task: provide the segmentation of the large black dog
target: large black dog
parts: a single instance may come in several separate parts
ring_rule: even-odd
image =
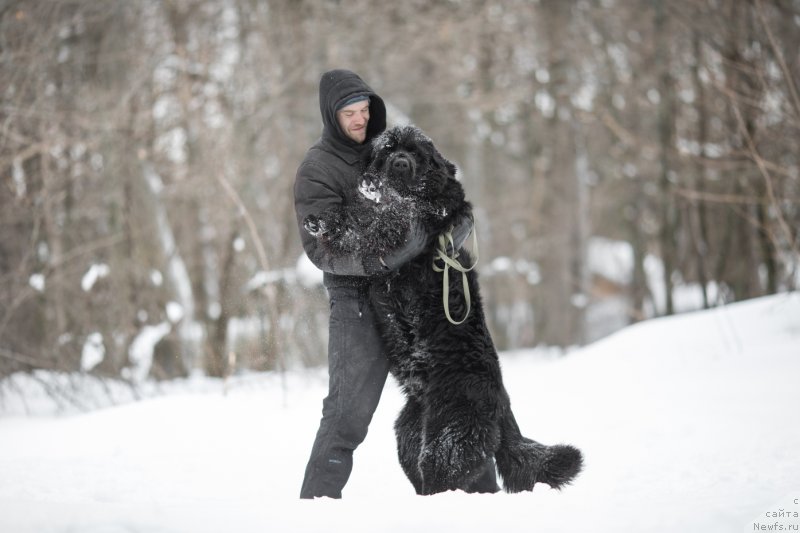
[[[509,398],[503,385],[497,353],[486,325],[475,271],[466,274],[472,306],[468,306],[460,275],[452,276],[448,289],[450,309],[457,318],[467,317],[459,326],[445,319],[442,274],[432,268],[438,253],[433,249],[388,275],[372,281],[370,295],[388,351],[391,371],[404,391],[407,401],[395,424],[400,464],[419,494],[432,494],[454,489],[471,490],[487,461],[493,455],[507,492],[531,491],[537,481],[558,489],[572,480],[583,467],[580,450],[568,445],[546,446],[522,436],[511,410]],[[355,202],[338,209],[305,219],[303,227],[337,253],[346,254],[366,250],[390,250],[402,242],[415,218],[432,236],[447,231],[458,218],[472,213],[453,164],[446,160],[419,129],[408,126],[390,129],[374,141],[370,160]],[[459,262],[469,265],[471,257],[464,249],[458,251]]]

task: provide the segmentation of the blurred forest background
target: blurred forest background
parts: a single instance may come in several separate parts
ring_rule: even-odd
[[[130,380],[174,378],[195,371],[221,377],[235,370],[263,370],[324,363],[328,313],[326,292],[304,262],[293,211],[292,188],[296,167],[321,130],[317,93],[320,73],[338,67],[355,70],[391,105],[390,124],[409,120],[429,133],[443,154],[458,165],[468,196],[476,207],[482,291],[497,348],[582,345],[638,320],[797,289],[800,263],[800,0],[413,0],[378,2],[366,0],[0,0],[0,377],[42,369]]]

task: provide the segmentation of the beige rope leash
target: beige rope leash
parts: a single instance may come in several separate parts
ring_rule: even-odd
[[[439,235],[436,253],[433,260],[432,267],[435,272],[443,272],[443,304],[446,316],[449,322],[455,325],[459,325],[467,319],[471,309],[471,300],[467,277],[467,273],[476,267],[478,260],[478,244],[476,231],[473,226],[472,234],[473,233],[474,262],[470,267],[465,267],[456,259],[460,256],[454,245],[452,234],[453,226],[449,230]],[[466,305],[466,311],[462,319],[458,321],[452,319],[449,309],[449,269],[451,268],[462,273],[462,281],[464,294]],[[452,256],[447,254],[447,245],[449,244],[452,251]],[[442,260],[444,267],[439,267],[436,263],[437,260]]]

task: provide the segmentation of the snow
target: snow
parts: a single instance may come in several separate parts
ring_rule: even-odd
[[[81,370],[87,372],[91,370],[101,362],[102,362],[105,357],[105,348],[102,334],[98,332],[94,332],[88,335],[82,349],[81,364]]]
[[[150,271],[150,278],[152,283],[156,286],[161,286],[163,283],[163,276],[160,271],[154,269]]]
[[[44,275],[40,273],[33,273],[29,278],[29,285],[38,292],[44,292],[45,286],[46,284],[46,280]]]
[[[308,288],[314,287],[322,284],[323,276],[323,272],[315,266],[307,256],[307,255],[303,253],[298,258],[295,269],[299,281],[302,286]]]
[[[584,111],[590,112],[593,110],[594,100],[596,96],[597,90],[596,86],[593,84],[585,84],[580,87],[580,89],[571,96],[570,100],[573,106]]]
[[[535,262],[531,262],[523,259],[518,259],[514,260],[505,256],[497,256],[481,271],[481,277],[490,277],[500,273],[513,272],[526,276],[526,280],[532,285],[538,285],[541,281],[541,277],[539,265]]]
[[[182,306],[178,303],[174,301],[168,301],[165,307],[165,311],[168,318],[170,322],[174,324],[180,322],[184,317],[184,310]]]
[[[544,89],[539,89],[534,98],[536,107],[540,109],[544,117],[548,118],[552,118],[554,115],[556,107],[556,102],[549,92]]]
[[[149,374],[153,360],[155,347],[165,336],[171,332],[172,326],[166,321],[154,326],[150,325],[145,325],[130,345],[129,352],[129,359],[133,367],[125,370],[129,370],[129,378],[138,383],[142,382]]]
[[[588,241],[587,259],[589,271],[622,287],[632,284],[634,259],[633,249],[630,243],[593,235]],[[643,265],[652,301],[648,302],[648,312],[651,316],[655,313],[664,313],[666,308],[666,296],[667,290],[664,280],[664,267],[662,261],[654,255],[647,253]],[[703,308],[701,285],[694,283],[684,283],[678,278],[673,288],[673,302],[676,312],[687,312]],[[711,303],[721,301],[719,287],[715,282],[709,282],[706,287],[706,295]],[[615,316],[625,316],[624,311]]]
[[[489,269],[494,272],[503,272],[511,270],[512,266],[512,260],[507,257],[496,257],[490,262]]]
[[[631,282],[634,259],[632,246],[628,242],[593,236],[588,241],[587,260],[590,271],[620,285],[626,285]]]
[[[225,387],[223,381],[193,378],[156,387],[146,383],[141,401],[88,412],[22,417],[14,410],[13,392],[6,389],[0,426],[0,531],[16,532],[316,532],[501,531],[684,532],[753,531],[780,522],[786,530],[796,530],[800,479],[800,386],[800,293],[794,292],[684,315],[643,322],[563,356],[552,350],[523,350],[502,354],[504,377],[522,433],[545,443],[568,442],[583,449],[587,465],[574,484],[560,492],[539,485],[533,493],[480,495],[452,492],[430,497],[417,497],[396,462],[392,424],[403,400],[395,385],[389,382],[365,443],[356,452],[354,469],[342,500],[301,501],[297,497],[305,464],[317,426],[327,381],[325,370],[236,375]]]
[[[92,264],[82,278],[81,283],[82,290],[85,292],[89,292],[97,281],[108,276],[110,272],[108,265],[103,263]]]
[[[274,270],[269,272],[259,271],[245,285],[245,290],[252,291],[272,283],[283,282],[289,284],[294,284],[298,283],[305,288],[311,288],[322,285],[323,276],[323,272],[312,263],[305,253],[299,254],[299,256],[293,268],[289,268]]]
[[[12,178],[15,186],[16,198],[21,199],[25,196],[27,189],[26,177],[22,163],[22,159],[18,157],[13,160],[12,169]]]

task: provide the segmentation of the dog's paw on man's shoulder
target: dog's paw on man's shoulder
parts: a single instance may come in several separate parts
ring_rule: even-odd
[[[303,222],[303,226],[306,231],[313,236],[319,238],[323,236],[329,232],[328,224],[321,218],[315,215],[307,215]]]
[[[358,190],[361,195],[366,199],[376,203],[380,203],[382,195],[381,189],[383,184],[379,176],[368,172],[362,176],[362,180]]]

